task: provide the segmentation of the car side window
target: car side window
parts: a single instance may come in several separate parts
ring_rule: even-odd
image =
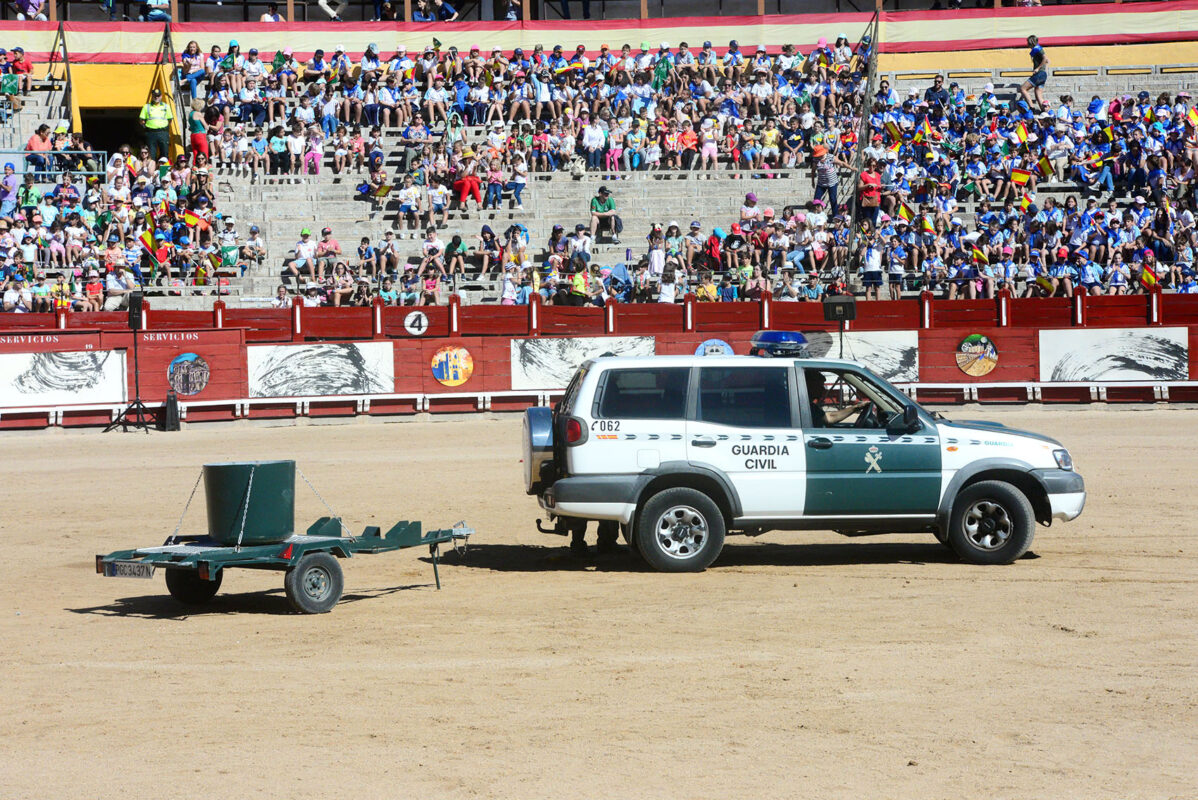
[[[738,427],[763,428],[791,428],[791,369],[787,366],[766,367],[704,367],[700,369],[697,418],[701,421]]]
[[[668,367],[664,368],[616,369],[606,371],[603,375],[593,408],[593,417],[601,419],[685,419],[688,383],[690,367]]]
[[[887,420],[896,412],[901,412],[901,407],[891,397],[860,374],[849,370],[817,369],[806,368],[803,373],[813,428],[885,428]]]

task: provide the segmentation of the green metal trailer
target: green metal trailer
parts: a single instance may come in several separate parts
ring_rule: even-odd
[[[205,603],[213,598],[221,586],[225,569],[240,568],[283,571],[287,598],[296,611],[312,614],[330,611],[342,596],[344,581],[339,559],[427,545],[433,562],[435,582],[439,589],[439,546],[465,544],[473,530],[461,523],[451,528],[423,533],[420,521],[400,521],[384,534],[378,526],[367,526],[360,536],[350,536],[340,517],[322,517],[302,534],[293,534],[294,461],[277,461],[207,465],[203,469],[208,503],[209,533],[181,536],[177,529],[161,546],[117,551],[96,557],[96,573],[109,577],[151,579],[159,568],[164,570],[168,592],[180,602],[192,605]]]

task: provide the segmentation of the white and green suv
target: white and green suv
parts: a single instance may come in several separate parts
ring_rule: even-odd
[[[699,572],[716,560],[729,533],[755,535],[771,530],[831,529],[847,533],[932,532],[967,562],[1004,565],[1022,556],[1032,543],[1035,524],[1077,518],[1086,503],[1084,484],[1064,446],[1051,438],[983,422],[953,422],[925,410],[863,365],[844,360],[737,356],[598,357],[581,365],[555,408],[529,408],[524,419],[524,466],[527,489],[556,520],[559,533],[586,519],[619,523],[631,547],[657,570]]]

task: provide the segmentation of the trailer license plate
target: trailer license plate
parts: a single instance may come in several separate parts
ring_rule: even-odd
[[[149,579],[154,577],[155,567],[151,564],[140,562],[112,562],[105,565],[105,575],[109,577],[132,578]]]

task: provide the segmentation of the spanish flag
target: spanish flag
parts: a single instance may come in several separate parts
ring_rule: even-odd
[[[1145,288],[1150,290],[1158,284],[1158,279],[1151,267],[1146,264],[1144,264],[1140,276],[1140,282]]]
[[[139,243],[153,256],[154,255],[153,238],[153,233],[152,229],[148,229],[141,234],[141,235],[138,239]]]
[[[1051,294],[1053,291],[1053,285],[1051,280],[1046,275],[1039,275],[1035,280],[1036,284],[1046,292]]]
[[[1020,200],[1020,206],[1022,211],[1026,211],[1035,199],[1035,192],[1026,192]]]
[[[1041,156],[1036,166],[1038,171],[1043,179],[1047,179],[1053,172],[1051,163],[1045,156]]]
[[[989,264],[986,254],[979,248],[975,245],[972,249],[972,255],[975,262],[985,264]]]
[[[1026,143],[1028,138],[1028,132],[1024,122],[1021,120],[1015,129],[1015,134],[1020,143]]]
[[[901,139],[900,141],[896,141],[887,149],[891,152],[898,153],[902,146]]]
[[[1112,125],[1107,127],[1103,128],[1103,132],[1108,142],[1114,141],[1114,134]]]
[[[932,130],[928,122],[926,116],[913,137],[913,141],[917,143],[924,141],[924,140],[931,141],[932,135]]]
[[[1187,118],[1192,127],[1198,128],[1198,108],[1190,108],[1187,114]]]
[[[921,218],[921,227],[923,232],[928,233],[935,233],[935,228],[929,216],[923,215]]]
[[[897,215],[903,220],[909,223],[912,221],[915,215],[914,211],[905,202],[900,202],[899,206],[897,210]]]
[[[183,214],[183,219],[186,225],[197,227],[201,230],[207,230],[210,226],[208,221],[189,210],[185,210]]]
[[[1151,106],[1145,108],[1143,115],[1143,119],[1148,122],[1154,122],[1156,118],[1155,114]]]
[[[1011,170],[1011,179],[1012,183],[1022,186],[1027,184],[1031,177],[1031,172],[1027,170],[1016,168]]]
[[[901,142],[902,138],[902,132],[894,121],[887,121],[884,126],[887,133],[895,142]]]

